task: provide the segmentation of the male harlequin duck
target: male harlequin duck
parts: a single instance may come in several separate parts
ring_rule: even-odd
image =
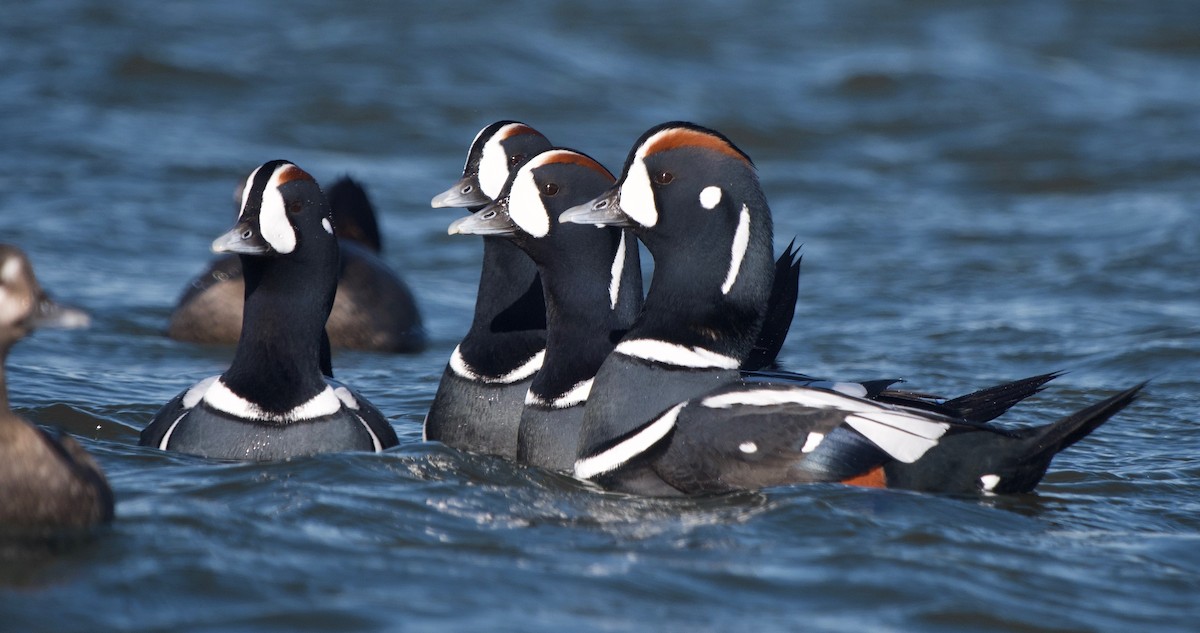
[[[89,317],[81,311],[55,303],[42,290],[35,277],[31,264],[21,250],[11,245],[0,245],[0,537],[48,537],[72,533],[110,522],[114,514],[114,495],[101,469],[87,452],[69,436],[40,429],[14,414],[9,407],[3,364],[12,346],[36,327],[81,327],[87,325]]]
[[[330,377],[325,329],[337,287],[339,252],[329,205],[315,180],[293,163],[276,160],[261,165],[247,178],[237,225],[213,242],[213,251],[235,253],[240,257],[245,281],[244,319],[233,362],[224,374],[201,381],[166,404],[141,435],[139,444],[215,458],[251,460],[276,460],[317,453],[355,450],[380,451],[399,443],[394,430],[381,413],[364,398]]]
[[[826,481],[930,491],[1004,493],[1030,491],[1041,479],[1054,455],[1082,438],[1137,398],[1141,384],[1046,426],[1011,431],[918,410],[887,405],[824,389],[741,380],[737,368],[752,346],[764,316],[770,289],[772,219],[751,159],[720,133],[688,123],[672,122],[647,130],[631,151],[617,184],[601,195],[560,215],[560,221],[632,228],[656,260],[653,277],[642,314],[596,373],[585,415],[573,474],[616,490],[648,495],[681,495],[751,489],[790,483]]]
[[[519,420],[531,381],[543,362],[546,344],[546,310],[541,281],[534,263],[517,246],[502,238],[485,235],[482,268],[472,325],[453,352],[424,423],[424,437],[461,450],[516,458]],[[431,201],[432,207],[464,207],[474,212],[498,195],[513,169],[529,157],[552,147],[546,137],[528,125],[513,121],[499,121],[483,128],[471,144],[461,180]]]
[[[572,469],[580,436],[583,413],[596,371],[633,322],[641,304],[641,284],[622,279],[625,271],[640,264],[629,231],[616,228],[601,229],[555,222],[559,213],[596,195],[613,184],[612,175],[596,161],[574,150],[556,148],[534,155],[514,172],[492,204],[451,224],[449,233],[505,237],[522,249],[537,265],[547,306],[547,345],[543,361],[529,388],[519,424],[517,458],[522,463],[559,470]],[[994,388],[945,403],[932,402],[927,398],[882,389],[892,381],[869,385],[858,383],[831,383],[788,373],[742,372],[752,379],[797,382],[868,392],[876,399],[891,399],[936,410],[949,410],[977,415],[990,412],[1013,397]]]
[[[362,186],[347,176],[330,186],[327,193],[341,250],[341,260],[336,298],[326,326],[332,345],[343,348],[391,352],[417,352],[425,348],[426,336],[415,298],[403,280],[385,264],[381,256],[382,246],[374,210]],[[240,259],[233,254],[215,258],[206,270],[191,282],[171,314],[167,334],[173,339],[203,343],[236,343],[241,329],[244,286]]]
[[[440,441],[456,448],[512,458],[516,456],[518,429],[528,390],[545,357],[546,318],[542,284],[532,260],[506,239],[484,235],[484,255],[474,318],[469,332],[453,352],[425,422],[425,439]],[[474,213],[497,197],[512,174],[526,159],[552,148],[548,138],[527,124],[503,119],[481,129],[471,144],[461,179],[431,201],[432,207],[463,207]],[[772,368],[794,315],[799,272],[798,253],[790,247],[777,262],[768,317],[754,348],[742,366],[747,369]],[[641,275],[639,267],[624,267],[623,288],[627,289],[629,301],[641,293]],[[631,258],[637,249],[629,248]]]
[[[523,250],[536,264],[542,281],[547,313],[547,342],[542,366],[533,379],[526,394],[518,432],[517,459],[526,464],[568,471],[574,462],[583,412],[595,372],[637,316],[642,300],[639,255],[632,233],[618,228],[604,229],[557,223],[558,214],[599,194],[615,181],[610,172],[590,157],[570,149],[551,149],[534,155],[513,173],[494,202],[473,215],[455,221],[449,228],[450,234],[469,234],[504,237]]]

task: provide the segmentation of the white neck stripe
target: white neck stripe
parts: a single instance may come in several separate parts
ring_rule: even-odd
[[[688,403],[684,402],[676,405],[633,436],[601,453],[578,460],[574,466],[574,476],[580,479],[588,479],[615,469],[652,447],[665,436],[673,427],[681,410]]]
[[[611,267],[611,273],[609,293],[610,293],[610,309],[616,308],[621,287],[621,281],[625,261],[626,245],[626,232],[621,230],[620,235],[620,239],[617,251]]]
[[[534,375],[541,367],[544,360],[545,353],[544,349],[538,352],[518,367],[507,373],[497,377],[485,376],[477,372],[466,362],[461,353],[460,346],[456,346],[449,362],[450,367],[455,374],[470,381],[492,384],[510,384],[522,381]]]
[[[723,294],[728,294],[736,280],[748,247],[749,239],[750,217],[748,206],[743,205],[731,247],[731,253],[730,266],[721,289]]]
[[[736,369],[740,364],[739,359],[698,347],[690,347],[653,339],[634,339],[620,342],[614,351],[624,355],[669,365],[693,368],[709,368]]]

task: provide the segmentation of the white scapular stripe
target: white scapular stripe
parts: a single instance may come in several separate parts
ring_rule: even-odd
[[[279,180],[284,172],[296,167],[289,163],[277,167],[267,184],[262,194],[262,203],[259,218],[259,226],[262,236],[277,253],[286,254],[294,251],[297,241],[296,233],[287,216],[284,201],[279,189]]]
[[[825,438],[825,434],[814,432],[810,432],[801,450],[802,453],[811,453],[818,447]]]
[[[765,389],[736,391],[706,398],[701,401],[701,406],[712,408],[726,408],[737,405],[746,406],[767,406],[793,404],[815,408],[831,408],[846,413],[845,423],[863,435],[895,459],[910,464],[938,444],[938,440],[949,428],[949,424],[926,418],[915,414],[882,407],[866,401],[823,390],[796,387],[788,389]],[[805,447],[813,440],[811,435]]]
[[[748,207],[744,204],[739,217],[739,222],[735,232],[731,248],[731,257],[729,270],[722,286],[722,293],[727,295],[730,291],[737,278],[749,244],[750,226],[750,216]]]
[[[493,384],[510,384],[522,381],[534,375],[541,367],[544,360],[545,350],[539,351],[520,366],[507,373],[497,377],[481,375],[468,365],[461,355],[460,346],[456,346],[449,363],[452,370],[459,376],[472,381]]]
[[[203,396],[204,403],[215,409],[241,418],[279,422],[288,422],[311,419],[333,414],[341,409],[341,402],[329,386],[308,401],[288,411],[281,413],[273,413],[265,411],[257,405],[237,395],[218,379],[212,383]]]
[[[615,309],[617,304],[620,291],[626,252],[626,235],[624,230],[622,230],[618,247],[611,268],[611,274],[609,291],[610,297],[610,309]]]
[[[858,398],[862,398],[866,396],[868,392],[867,388],[861,383],[819,380],[811,382],[804,385],[809,387],[832,390],[847,395]]]
[[[593,384],[593,378],[578,383],[566,392],[552,401],[548,402],[539,397],[531,390],[526,394],[525,404],[547,407],[554,409],[563,409],[586,403],[588,397]]]
[[[738,359],[698,347],[690,347],[653,339],[635,339],[619,343],[614,351],[628,356],[670,365],[693,368],[712,368],[735,369],[741,364]]]
[[[673,407],[639,432],[616,445],[598,454],[576,461],[574,468],[574,476],[581,479],[588,479],[615,469],[652,447],[668,433],[674,425],[681,409],[686,406],[686,402]]]

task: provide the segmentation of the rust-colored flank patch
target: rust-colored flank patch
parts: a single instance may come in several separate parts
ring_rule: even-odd
[[[313,177],[300,168],[294,165],[287,165],[279,175],[278,184],[281,185],[296,180],[305,180],[314,181]]]
[[[860,475],[842,481],[844,484],[863,487],[880,488],[887,488],[886,476],[882,467],[877,467],[869,471]]]
[[[656,153],[687,146],[692,146],[706,148],[750,164],[746,157],[721,138],[688,128],[674,128],[663,132],[657,135],[646,149],[644,156],[650,156]]]
[[[601,174],[610,181],[615,181],[615,177],[603,166],[593,159],[584,155],[569,151],[561,151],[556,153],[542,165],[555,164],[576,164],[593,170]]]

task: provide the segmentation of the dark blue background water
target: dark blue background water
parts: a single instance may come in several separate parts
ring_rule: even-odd
[[[50,558],[0,563],[0,630],[259,631],[493,630],[1192,631],[1200,614],[1200,441],[1195,402],[1200,366],[1200,6],[1189,2],[803,2],[408,3],[45,1],[7,6],[0,28],[0,238],[28,249],[47,288],[94,313],[90,331],[40,332],[17,348],[9,361],[12,401],[24,416],[71,430],[103,464],[119,497],[116,525],[89,546]],[[1071,372],[1006,418],[1017,424],[1044,422],[1145,378],[1155,379],[1146,397],[1058,460],[1035,496],[968,499],[817,485],[687,502],[635,499],[595,493],[566,478],[420,442],[420,424],[447,356],[469,323],[481,248],[475,239],[444,235],[456,212],[429,209],[427,200],[457,178],[468,143],[480,127],[502,117],[519,119],[617,169],[639,133],[662,120],[689,119],[722,130],[755,159],[776,217],[777,247],[798,235],[805,252],[801,302],[783,358],[794,369],[846,378],[901,376],[917,387],[953,394],[1050,369]],[[278,464],[217,464],[137,448],[137,434],[161,404],[188,385],[225,367],[231,350],[172,342],[159,335],[178,293],[209,257],[208,245],[232,220],[231,190],[254,166],[272,158],[290,158],[325,182],[347,172],[363,180],[380,209],[388,261],[405,275],[422,303],[433,344],[420,356],[336,353],[335,369],[392,418],[404,445],[383,455],[333,455]]]

